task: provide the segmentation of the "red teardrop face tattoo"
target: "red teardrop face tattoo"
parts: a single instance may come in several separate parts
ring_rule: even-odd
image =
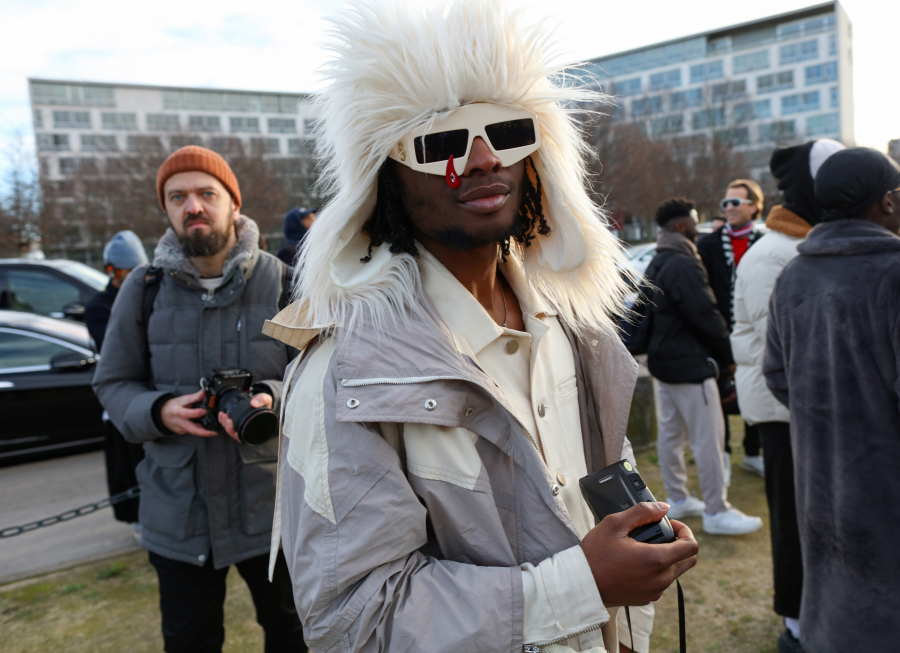
[[[448,185],[452,188],[457,189],[461,184],[461,180],[459,176],[455,171],[453,154],[451,155],[448,161],[446,172],[446,180]]]

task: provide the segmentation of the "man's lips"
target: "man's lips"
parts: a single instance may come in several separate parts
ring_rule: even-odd
[[[488,213],[496,211],[505,204],[509,196],[510,190],[508,186],[501,184],[491,184],[493,185],[479,187],[466,192],[457,201],[470,210],[480,213]]]
[[[186,229],[198,228],[209,225],[209,223],[203,220],[191,220],[186,225]]]

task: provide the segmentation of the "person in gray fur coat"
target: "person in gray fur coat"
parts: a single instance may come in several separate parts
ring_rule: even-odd
[[[821,165],[815,179],[815,196],[824,211],[823,222],[814,227],[777,280],[770,302],[763,370],[768,388],[790,410],[790,441],[793,449],[798,526],[803,560],[803,581],[800,614],[800,642],[805,650],[818,652],[896,650],[900,629],[896,608],[900,600],[900,564],[896,552],[900,529],[891,507],[900,501],[900,330],[900,167],[883,153],[869,148],[850,148],[835,153]]]
[[[222,429],[211,431],[195,421],[207,412],[198,405],[205,397],[198,380],[220,367],[242,368],[254,375],[252,406],[279,409],[283,372],[290,359],[290,348],[261,334],[264,321],[276,314],[289,271],[277,258],[258,249],[259,231],[255,222],[240,214],[241,198],[237,180],[224,158],[209,150],[192,145],[174,152],[161,166],[157,178],[158,196],[171,224],[156,248],[153,264],[161,277],[141,265],[126,279],[115,300],[93,386],[111,419],[128,441],[143,444],[146,455],[136,469],[141,491],[141,541],[158,573],[163,632],[166,652],[220,652],[224,641],[223,612],[228,568],[234,564],[249,586],[265,637],[265,651],[305,651],[302,626],[294,608],[290,580],[283,556],[277,562],[272,584],[267,579],[267,559],[275,501],[277,438],[253,447],[239,442],[233,422],[223,412],[217,416]],[[145,297],[154,299],[148,316]]]

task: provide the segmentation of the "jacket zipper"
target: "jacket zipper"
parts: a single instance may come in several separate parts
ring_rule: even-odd
[[[598,624],[573,634],[563,636],[549,641],[526,645],[523,648],[525,653],[541,653],[543,647],[558,644],[574,637],[578,637],[601,629],[606,624]]]
[[[385,377],[365,379],[341,379],[341,385],[345,387],[358,387],[383,384],[390,385],[398,385],[417,384],[443,380],[456,380],[474,384],[486,390],[492,395],[491,390],[473,380],[458,376],[428,376],[426,377]],[[538,453],[545,466],[547,465],[546,460],[543,453],[538,445],[536,440],[520,421],[513,415],[519,425],[526,434]]]

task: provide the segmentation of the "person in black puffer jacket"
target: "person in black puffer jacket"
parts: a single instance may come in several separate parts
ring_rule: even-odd
[[[656,218],[660,226],[657,253],[646,272],[647,281],[654,287],[644,328],[648,329],[648,367],[656,382],[659,398],[657,447],[663,481],[669,496],[666,501],[672,506],[668,515],[677,518],[702,515],[706,533],[736,535],[756,531],[763,525],[759,518],[746,516],[727,502],[723,464],[724,424],[716,378],[721,374],[731,374],[733,366],[728,327],[716,305],[707,274],[696,250],[697,218],[693,203],[681,198],[671,198],[659,207]],[[692,496],[687,492],[684,450],[689,439],[696,463],[704,502]]]

